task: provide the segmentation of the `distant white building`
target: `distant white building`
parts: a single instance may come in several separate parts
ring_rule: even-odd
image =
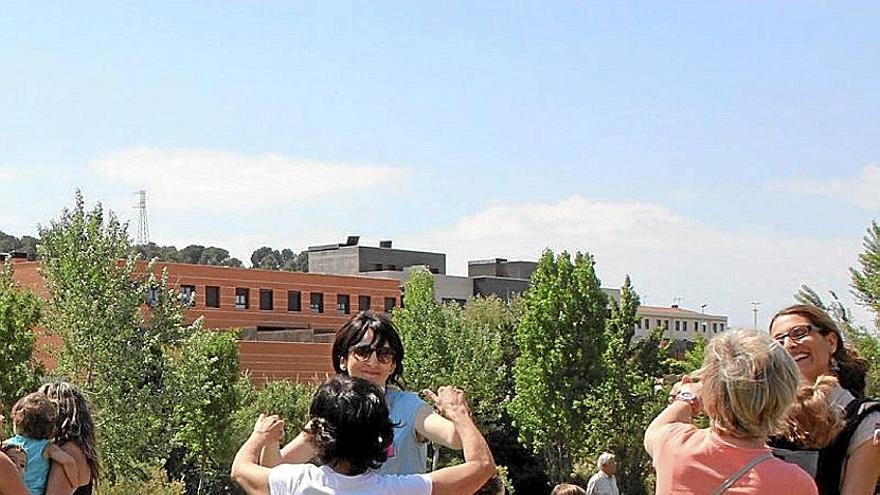
[[[670,307],[642,306],[638,308],[635,338],[643,338],[659,327],[664,329],[663,338],[672,341],[684,340],[693,342],[700,336],[707,340],[720,333],[728,330],[727,317],[720,315],[712,315],[681,308],[677,304]]]

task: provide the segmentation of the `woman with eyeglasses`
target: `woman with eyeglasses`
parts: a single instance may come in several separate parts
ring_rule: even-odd
[[[846,344],[838,327],[825,311],[812,305],[794,305],[779,311],[770,322],[770,335],[788,351],[796,361],[801,377],[802,389],[798,396],[798,403],[788,416],[788,433],[770,440],[777,455],[800,465],[814,476],[821,495],[867,495],[874,494],[880,474],[880,447],[872,442],[875,426],[880,420],[880,403],[865,397],[866,379],[868,364],[852,347]]]
[[[463,446],[453,423],[439,414],[415,393],[404,390],[403,375],[404,350],[400,336],[387,315],[368,310],[359,313],[339,329],[332,347],[332,360],[334,368],[338,374],[367,380],[382,389],[391,414],[391,420],[395,423],[393,443],[389,448],[387,461],[377,471],[382,474],[415,474],[427,472],[427,442],[432,441],[449,448],[460,450]],[[316,453],[313,446],[302,433],[280,450],[269,448],[265,449],[261,461],[262,465],[272,467],[280,463],[302,463],[312,459]]]

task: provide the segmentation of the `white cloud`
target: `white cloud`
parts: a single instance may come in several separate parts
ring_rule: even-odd
[[[380,186],[385,190],[404,184],[408,174],[406,169],[389,166],[310,161],[273,154],[247,155],[204,149],[174,149],[137,148],[105,155],[89,162],[89,170],[108,179],[121,181],[134,188],[147,190],[150,208],[222,211],[252,210],[322,198]]]
[[[838,179],[824,180],[803,177],[772,181],[767,185],[771,190],[787,192],[796,194],[813,195],[836,198],[867,210],[880,210],[880,166],[871,164],[864,167],[859,177]]]
[[[843,240],[794,238],[755,232],[733,232],[692,221],[660,206],[638,202],[602,202],[575,195],[556,202],[513,205],[498,204],[460,220],[449,227],[402,240],[400,245],[446,251],[449,274],[465,273],[467,260],[497,257],[536,260],[544,248],[587,251],[595,256],[599,273],[605,286],[620,286],[626,274],[630,274],[637,289],[651,305],[669,305],[674,297],[684,297],[684,307],[696,308],[708,302],[707,312],[727,314],[731,325],[752,325],[751,301],[760,301],[759,325],[764,324],[772,312],[792,302],[792,295],[803,282],[819,290],[834,289],[845,295],[848,281],[847,267],[853,264],[860,245],[860,238]]]

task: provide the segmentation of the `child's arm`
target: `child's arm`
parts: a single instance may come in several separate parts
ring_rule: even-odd
[[[62,466],[65,475],[72,486],[79,486],[79,478],[77,470],[76,462],[72,456],[61,449],[54,442],[50,442],[44,450],[43,454],[44,458],[49,459],[60,464]]]

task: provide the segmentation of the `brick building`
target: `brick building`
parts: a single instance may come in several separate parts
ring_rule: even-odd
[[[157,273],[167,269],[169,283],[192,305],[186,315],[187,324],[203,316],[205,329],[237,328],[241,330],[239,348],[242,371],[249,372],[256,383],[274,379],[288,379],[298,381],[321,381],[333,373],[330,357],[330,343],[336,330],[360,310],[388,311],[399,305],[400,293],[398,280],[365,277],[261,270],[240,268],[170,263],[157,263],[154,268]],[[39,270],[39,262],[15,261],[15,280],[43,298],[49,297]]]

